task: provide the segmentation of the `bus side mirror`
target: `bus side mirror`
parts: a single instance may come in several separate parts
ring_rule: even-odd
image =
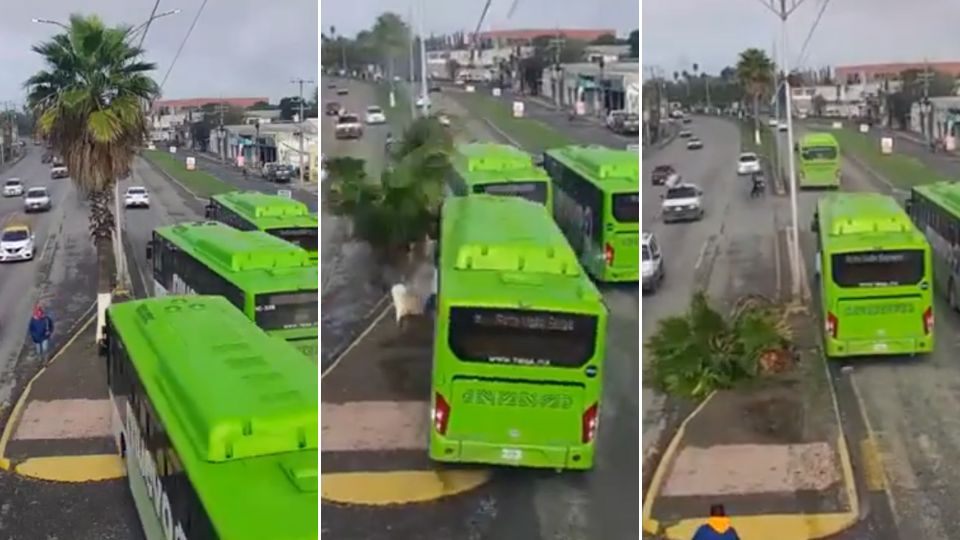
[[[908,214],[910,214],[912,206],[912,199],[906,199],[904,204],[905,210]]]
[[[208,219],[212,219],[214,215],[214,209],[212,204],[209,204],[205,206],[205,218]]]
[[[147,244],[146,248],[145,249],[145,256],[147,260],[153,259],[152,258],[153,253],[152,244]]]

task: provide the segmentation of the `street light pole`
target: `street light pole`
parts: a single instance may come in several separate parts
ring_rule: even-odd
[[[304,126],[305,124],[303,115],[304,111],[303,102],[303,87],[304,83],[312,83],[315,81],[302,79],[296,79],[290,81],[299,85],[299,152],[298,156],[299,160],[299,182],[301,186],[304,184]]]
[[[418,25],[420,32],[420,48],[421,86],[422,110],[421,112],[424,117],[428,116],[429,111],[427,79],[426,76],[426,52],[424,36],[425,36],[423,21],[423,0],[418,1]]]

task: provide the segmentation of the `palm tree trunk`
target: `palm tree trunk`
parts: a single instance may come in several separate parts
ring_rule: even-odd
[[[113,242],[114,217],[112,209],[113,197],[113,189],[109,187],[87,193],[87,198],[89,205],[89,223],[90,231],[95,247],[97,258],[97,338],[98,344],[103,337],[103,331],[105,324],[105,313],[111,302],[112,296],[116,282],[116,263]]]
[[[759,147],[761,144],[760,132],[759,123],[759,94],[754,92],[754,116],[754,136],[755,144]]]

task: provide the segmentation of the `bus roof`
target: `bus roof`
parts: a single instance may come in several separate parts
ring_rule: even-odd
[[[155,233],[172,242],[195,258],[202,261],[230,281],[243,288],[256,292],[307,290],[317,290],[318,268],[311,260],[309,253],[299,247],[261,231],[241,231],[219,222],[187,222],[155,229]]]
[[[108,310],[110,321],[122,339],[131,360],[208,513],[222,538],[304,538],[315,533],[315,523],[302,517],[315,511],[317,500],[317,460],[319,447],[317,365],[303,360],[303,356],[283,340],[267,336],[228,301],[220,296],[172,296],[114,304]],[[277,526],[290,532],[279,532]]]
[[[861,247],[867,242],[872,249],[880,241],[901,245],[906,244],[925,243],[924,237],[916,228],[906,213],[892,197],[876,193],[837,193],[825,196],[818,201],[818,211],[820,215],[821,235],[825,246],[837,250]]]
[[[256,224],[258,228],[263,230],[275,228],[292,227],[304,227],[317,226],[317,218],[304,203],[290,198],[253,191],[234,191],[215,195],[213,199]]]
[[[917,185],[912,189],[947,210],[955,217],[960,218],[960,185],[953,182],[945,181],[927,184]]]
[[[535,165],[531,156],[518,148],[508,145],[489,143],[464,143],[456,146],[453,164],[455,168],[467,182],[479,184],[515,180],[537,180],[550,181],[549,177],[543,169]]]
[[[513,304],[518,308],[532,299],[541,306],[567,307],[572,303],[579,307],[602,302],[602,297],[583,271],[575,254],[549,213],[542,205],[521,198],[474,195],[469,197],[451,197],[446,200],[443,207],[441,241],[442,297],[453,302],[488,303],[495,305]]]
[[[585,178],[593,182],[597,187],[606,192],[614,193],[631,192],[638,192],[640,168],[636,152],[625,150],[619,150],[597,145],[588,146],[570,146],[546,150],[546,153],[578,172]]]
[[[804,135],[801,139],[800,146],[838,146],[838,142],[832,133],[818,132],[812,132]]]

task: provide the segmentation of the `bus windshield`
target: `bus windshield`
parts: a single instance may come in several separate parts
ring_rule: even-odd
[[[450,309],[449,346],[456,357],[465,362],[487,362],[491,363],[576,368],[586,364],[594,355],[597,332],[597,316],[557,312],[493,308],[476,308],[454,307]]]
[[[801,153],[802,159],[806,161],[832,161],[837,159],[837,148],[832,146],[813,146],[801,148]]]
[[[316,327],[318,323],[318,294],[316,290],[290,293],[262,294],[256,295],[256,324],[265,330],[277,330]]]
[[[507,196],[517,196],[537,203],[544,204],[547,202],[547,182],[543,181],[519,181],[515,182],[506,182],[474,185],[473,192],[477,194],[484,194]]]
[[[915,285],[924,279],[925,272],[924,263],[924,252],[920,250],[898,250],[894,251],[869,251],[833,254],[832,259],[832,272],[833,280],[838,286],[846,288]]]
[[[627,193],[625,194],[614,194],[612,197],[612,215],[617,221],[627,223],[638,223],[639,219],[639,193]]]
[[[314,252],[318,251],[318,229],[309,227],[292,227],[288,228],[276,228],[268,230],[269,234],[299,246],[304,250]]]

